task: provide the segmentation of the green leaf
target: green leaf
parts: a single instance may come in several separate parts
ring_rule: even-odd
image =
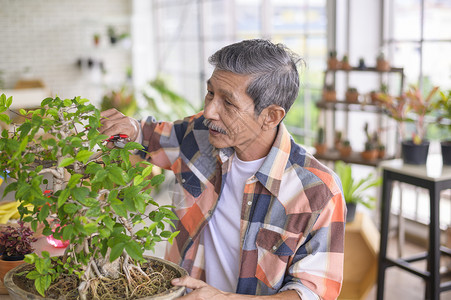
[[[63,105],[66,107],[71,106],[72,105],[72,101],[70,99],[66,99],[63,101]]]
[[[6,101],[6,106],[9,108],[11,106],[12,102],[12,96],[10,96]]]
[[[31,271],[26,275],[26,278],[33,280],[37,280],[36,279],[42,276],[40,273],[35,270]]]
[[[5,123],[10,124],[11,122],[9,116],[5,114],[0,114],[0,121],[4,122]]]
[[[131,240],[125,245],[125,249],[132,259],[138,260],[142,260],[143,258],[142,253],[143,255],[143,251],[140,244],[133,240]]]
[[[87,163],[87,162],[94,152],[86,150],[81,150],[77,153],[76,158],[76,160],[81,161],[79,162]]]
[[[97,182],[101,182],[105,179],[108,174],[106,170],[99,170],[95,175],[91,182],[93,183]]]
[[[75,159],[73,158],[67,157],[69,158],[64,158],[59,165],[59,167],[65,167],[70,165],[74,163],[75,161]]]
[[[126,175],[124,171],[121,168],[114,166],[109,169],[108,177],[115,183],[119,185],[125,185],[126,183]]]
[[[86,217],[96,217],[100,215],[101,213],[100,206],[96,206],[91,208],[86,212]]]
[[[143,182],[144,178],[142,175],[137,175],[134,179],[134,185],[136,186]]]
[[[87,235],[90,235],[96,232],[97,232],[97,225],[93,223],[89,223],[84,226],[84,229]]]
[[[62,190],[58,198],[58,208],[62,206],[67,200],[69,196],[70,192],[70,190],[69,189],[66,189]]]
[[[120,216],[127,218],[127,212],[126,208],[124,204],[119,204],[121,205],[111,205],[113,209],[116,213],[117,214]]]
[[[51,282],[51,277],[50,275],[46,275],[40,277],[35,280],[35,286],[38,292],[44,297],[45,297],[45,290],[50,286]]]
[[[143,170],[142,175],[144,177],[146,177],[150,175],[152,171],[153,166],[151,165],[149,166],[148,166]]]
[[[163,183],[165,178],[164,179],[164,174],[160,174],[155,176],[151,179],[151,185],[154,186],[161,185],[159,184]]]
[[[79,202],[85,205],[90,206],[85,203],[89,200],[86,199],[89,194],[89,189],[86,187],[76,187],[72,189],[71,190],[71,194],[73,198],[74,199]],[[95,202],[96,204],[97,202],[94,198]]]
[[[41,223],[42,222],[48,217],[50,208],[49,205],[42,205],[40,211],[38,215],[38,219]]]
[[[69,180],[68,185],[67,183],[67,187],[72,189],[72,188],[76,187],[76,186],[80,181],[80,179],[84,176],[81,174],[73,174]]]
[[[81,207],[72,203],[66,203],[68,204],[64,204],[63,208],[64,212],[69,213],[67,214],[72,214],[78,211]]]
[[[125,243],[118,243],[111,248],[110,257],[110,262],[112,262],[118,258],[122,253],[124,249],[125,245]]]
[[[63,234],[62,236],[63,240],[70,240],[74,231],[73,225],[69,224],[65,226],[64,226],[62,230],[63,230]]]

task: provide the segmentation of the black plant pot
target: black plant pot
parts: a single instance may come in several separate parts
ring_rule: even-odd
[[[356,209],[357,205],[356,203],[346,203],[347,209],[346,222],[352,222],[355,218]]]
[[[443,165],[451,166],[451,140],[446,140],[448,141],[442,141],[441,144],[441,150],[443,162]]]
[[[427,141],[423,141],[422,144],[416,144],[411,140],[407,140],[409,141],[403,141],[402,144],[402,155],[404,163],[408,164],[419,165],[426,164],[428,154],[429,146],[429,142]]]
[[[11,256],[4,254],[0,257],[5,261],[19,261],[24,260],[25,256],[23,255],[19,255]]]

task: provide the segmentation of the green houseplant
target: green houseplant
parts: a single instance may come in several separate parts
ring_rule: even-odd
[[[38,225],[43,226],[43,234],[62,240],[71,241],[63,257],[51,257],[44,251],[41,258],[34,253],[26,256],[25,261],[31,264],[29,268],[12,276],[33,281],[36,291],[42,295],[49,295],[49,287],[60,286],[59,290],[63,295],[75,293],[79,299],[98,298],[104,293],[110,293],[111,289],[105,287],[109,281],[119,287],[119,298],[129,298],[138,294],[147,295],[140,287],[154,284],[152,269],[143,254],[145,250],[152,250],[157,242],[167,238],[170,242],[178,234],[165,229],[165,224],[173,225],[171,220],[176,218],[169,206],[161,206],[152,199],[151,190],[165,179],[162,175],[149,178],[153,166],[146,162],[133,166],[129,161],[130,151],[142,149],[142,145],[132,142],[128,143],[122,148],[108,149],[105,145],[106,136],[99,133],[100,112],[86,100],[79,97],[63,100],[57,97],[44,99],[38,109],[29,111],[21,110],[21,114],[28,117],[24,123],[3,131],[0,140],[0,170],[7,170],[11,182],[6,186],[4,195],[14,191],[16,201],[20,201],[19,211],[23,221],[29,223],[34,231]],[[12,104],[12,98],[0,95],[0,112],[6,112]],[[71,290],[64,290],[68,278],[77,283]],[[5,284],[12,294],[16,294],[8,284],[14,284],[8,277],[14,268],[5,278]],[[159,280],[161,284],[153,292],[171,288]],[[184,272],[169,266],[172,271],[178,277]],[[42,187],[49,188],[54,192],[45,196]],[[0,118],[10,124],[8,115],[3,113]],[[135,231],[134,226],[143,223],[141,230]],[[43,174],[51,174],[51,180],[44,179]]]
[[[341,181],[343,189],[343,193],[348,210],[346,220],[348,222],[352,222],[354,219],[356,207],[359,203],[370,209],[374,208],[375,202],[376,201],[375,197],[368,194],[367,192],[370,188],[379,186],[382,182],[382,178],[376,177],[373,173],[369,173],[368,176],[357,181],[354,177],[352,173],[352,166],[341,161],[337,161],[335,164],[335,170]]]
[[[434,103],[433,96],[438,92],[438,87],[434,87],[427,93],[423,97],[423,91],[417,87],[412,85],[405,93],[397,97],[393,97],[387,94],[380,94],[379,99],[382,105],[388,112],[391,117],[397,121],[399,136],[401,140],[402,152],[402,156],[405,163],[410,164],[425,164],[428,155],[429,143],[425,138],[428,124],[425,119],[434,109]],[[411,138],[407,138],[405,123],[413,123],[413,129],[411,133]]]
[[[441,141],[441,147],[443,163],[445,165],[451,165],[451,137],[450,139],[451,133],[451,90],[446,92],[444,91],[440,91],[440,96],[434,104],[434,108],[438,111],[438,115],[437,122],[440,126],[445,128],[447,138]]]

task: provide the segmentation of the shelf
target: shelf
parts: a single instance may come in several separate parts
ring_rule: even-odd
[[[340,101],[336,100],[338,101],[321,101],[316,103],[316,107],[324,109],[329,109],[345,111],[358,111],[380,113],[384,113],[385,111],[384,109],[379,106],[375,104],[369,103],[358,103],[352,102]]]
[[[358,164],[363,165],[372,166],[376,166],[382,161],[387,160],[395,158],[393,157],[385,157],[382,159],[377,159],[369,161],[370,160],[365,160],[361,157],[361,153],[359,152],[352,152],[350,156],[346,157],[342,157],[338,151],[330,149],[328,149],[325,154],[314,154],[314,157],[320,160],[332,161],[336,161],[340,160],[346,163]]]
[[[393,67],[386,71],[380,71],[375,68],[377,67],[367,67],[363,69],[356,67],[354,67],[348,70],[342,69],[327,69],[326,72],[338,72],[336,71],[343,72],[356,72],[354,71],[362,72],[372,72],[383,73],[400,72],[402,73],[403,72],[403,68]]]

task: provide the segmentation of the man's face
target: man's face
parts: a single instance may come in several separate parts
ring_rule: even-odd
[[[233,73],[227,71],[215,70],[210,78],[207,82],[207,93],[205,97],[205,104],[204,115],[206,119],[206,123],[209,128],[209,141],[214,147],[219,148],[234,147],[237,152],[253,151],[259,144],[258,139],[262,132],[262,118],[256,116],[254,112],[254,101],[246,94],[246,90],[251,78],[249,75],[241,75]]]

